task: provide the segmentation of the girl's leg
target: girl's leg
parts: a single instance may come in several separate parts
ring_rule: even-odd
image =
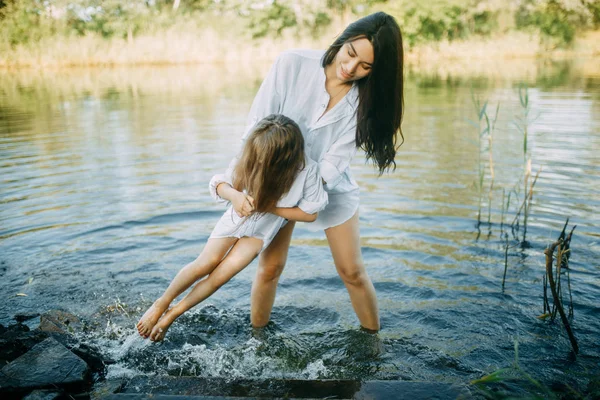
[[[349,293],[353,307],[362,327],[372,331],[378,331],[380,327],[377,301],[375,291],[372,283],[365,269],[361,254],[358,211],[351,219],[338,226],[330,228],[325,231],[333,257],[336,268],[346,287]]]
[[[191,286],[195,281],[212,272],[221,261],[227,252],[238,239],[236,238],[214,238],[208,240],[200,255],[192,262],[188,264],[179,271],[162,296],[158,298],[142,317],[138,323],[137,328],[140,335],[146,338],[149,336],[154,326],[173,300]]]
[[[219,264],[210,274],[210,275],[196,284],[192,290],[179,303],[174,306],[163,315],[154,327],[150,335],[150,340],[155,341],[159,341],[163,339],[167,330],[174,320],[186,311],[203,301],[210,296],[254,260],[259,253],[264,242],[258,238],[244,237],[237,241],[231,250]]]
[[[273,240],[269,245],[261,254],[259,258],[259,264],[252,287],[251,298],[251,323],[253,327],[263,327],[269,322],[270,316],[274,302],[278,280],[285,266],[293,230],[295,225],[295,221],[289,221],[277,234]]]

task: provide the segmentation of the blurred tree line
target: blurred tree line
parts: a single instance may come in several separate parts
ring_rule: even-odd
[[[335,21],[344,25],[357,16],[362,16],[377,10],[383,10],[395,16],[401,26],[405,40],[409,46],[425,42],[464,39],[474,36],[488,36],[518,30],[537,32],[553,46],[568,46],[573,42],[578,31],[600,28],[600,0],[594,0],[383,0],[106,0],[0,0],[0,41],[10,46],[34,42],[49,36],[80,35],[100,35],[106,38],[114,37],[131,39],[141,33],[159,32],[186,21],[212,19],[242,26],[252,38],[276,37],[286,33],[299,36],[311,35],[316,38]],[[221,29],[226,30],[230,27],[222,24]]]

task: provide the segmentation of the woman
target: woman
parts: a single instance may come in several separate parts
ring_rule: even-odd
[[[273,113],[284,114],[297,122],[303,134],[308,157],[318,162],[323,184],[329,196],[329,204],[311,225],[325,230],[336,268],[349,293],[352,304],[362,327],[368,331],[378,331],[380,327],[378,307],[374,288],[363,264],[359,239],[359,189],[348,168],[357,148],[362,148],[381,173],[394,166],[397,132],[403,137],[400,129],[403,106],[403,53],[401,32],[394,18],[384,13],[380,12],[362,18],[348,26],[327,51],[295,50],[282,53],[277,59],[261,86],[252,105],[246,131],[266,115]],[[251,302],[251,321],[253,326],[262,327],[268,323],[275,297],[278,280],[284,268],[295,223],[290,221],[275,237],[259,258],[259,267],[252,287]],[[229,200],[239,216],[249,216],[253,210],[251,202],[243,193],[227,190]],[[231,175],[234,158],[226,175]]]

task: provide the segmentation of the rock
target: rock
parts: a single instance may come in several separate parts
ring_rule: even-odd
[[[24,397],[23,396],[23,400],[54,400],[59,398],[62,394],[62,393],[55,390],[35,390],[28,395]]]
[[[238,379],[164,376],[136,376],[127,381],[119,393],[108,395],[106,399],[116,400],[135,399],[158,399],[195,398],[199,399],[264,398],[306,399],[327,398],[363,400],[386,400],[390,399],[425,400],[442,400],[469,399],[473,397],[465,386],[436,382],[400,381],[377,381],[335,380],[253,379]]]
[[[33,313],[31,314],[18,314],[14,316],[14,320],[15,320],[20,323],[40,316],[40,314],[38,313]]]
[[[31,331],[27,326],[20,323],[18,323],[8,327],[0,329],[0,367],[14,360],[29,351],[32,347],[46,339],[48,336],[45,332],[35,331]]]
[[[60,310],[52,310],[40,316],[40,323],[38,329],[42,331],[59,333],[63,334],[72,333],[81,329],[82,327],[82,322],[77,316]]]
[[[103,358],[99,351],[92,347],[82,343],[78,343],[76,346],[70,348],[70,351],[85,361],[91,369],[95,372],[99,373],[104,374],[105,370],[105,365],[110,364],[114,364],[115,361]]]
[[[99,400],[103,399],[107,396],[112,394],[117,393],[123,388],[125,382],[121,379],[111,379],[95,384],[93,389],[90,394],[90,400]]]
[[[590,397],[588,398],[594,398],[599,399],[600,397],[600,373],[596,374],[596,375],[591,377],[587,388],[587,393]]]
[[[362,383],[360,390],[354,394],[353,399],[358,400],[393,399],[401,399],[414,400],[418,399],[439,400],[469,399],[472,396],[466,387],[437,382],[401,381],[367,381]]]
[[[128,395],[151,393],[155,395],[186,396],[210,396],[268,398],[324,398],[349,399],[360,387],[360,382],[353,380],[305,380],[283,379],[238,379],[164,376],[135,376],[127,381],[119,393]]]
[[[76,389],[85,385],[89,370],[86,363],[53,338],[48,338],[34,347],[29,351],[0,370],[0,392],[21,392],[31,388],[58,387],[70,389]]]

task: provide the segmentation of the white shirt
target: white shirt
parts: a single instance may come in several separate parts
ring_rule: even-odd
[[[325,87],[326,75],[320,61],[325,51],[319,50],[291,50],[281,53],[277,58],[263,82],[254,100],[249,114],[245,132],[241,139],[244,140],[258,121],[270,114],[282,114],[292,119],[298,124],[305,139],[305,151],[307,156],[318,163],[321,176],[326,183],[324,187],[329,196],[329,202],[326,208],[320,212],[316,221],[307,225],[311,229],[325,229],[342,224],[354,215],[359,206],[359,189],[349,170],[350,163],[356,152],[355,138],[356,132],[356,110],[358,103],[358,89],[355,83],[344,98],[323,116],[330,99]],[[231,174],[237,160],[237,156],[230,164],[224,180],[231,183]]]
[[[280,229],[287,223],[286,219],[269,213],[253,215],[247,218],[239,217],[230,205],[215,227],[210,237],[214,238],[233,237],[253,237],[263,240],[263,249],[267,247]],[[324,209],[328,203],[328,196],[322,185],[318,164],[306,157],[305,168],[299,172],[294,181],[291,188],[277,203],[277,207],[298,207],[307,214],[313,214]],[[216,189],[219,183],[226,182],[225,175],[214,175],[209,184],[210,195],[218,202],[227,202],[217,194]]]

